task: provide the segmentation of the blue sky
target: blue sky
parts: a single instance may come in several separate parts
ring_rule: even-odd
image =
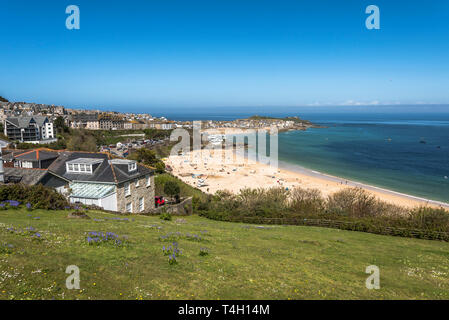
[[[102,1],[98,0],[56,1],[0,0],[0,94],[14,101],[29,101],[77,107],[104,107],[109,109],[179,107],[232,106],[270,106],[386,104],[449,103],[449,0],[411,1],[316,0],[312,1],[214,0]],[[81,15],[81,30],[67,30],[65,7],[71,4],[79,5]],[[380,8],[380,30],[366,30],[365,25],[365,8],[372,3]]]

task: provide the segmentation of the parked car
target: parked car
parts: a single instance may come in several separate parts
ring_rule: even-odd
[[[164,200],[163,196],[155,196],[155,206],[156,208],[161,206],[165,204],[165,198]]]

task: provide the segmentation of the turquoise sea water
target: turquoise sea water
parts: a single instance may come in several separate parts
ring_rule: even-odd
[[[228,120],[247,117],[256,114],[278,117],[297,116],[328,127],[324,128],[279,133],[279,155],[280,165],[286,167],[296,165],[355,181],[434,200],[449,202],[449,106],[418,105],[420,106],[397,106],[375,107],[370,106],[364,107],[334,107],[326,109],[308,108],[281,107],[277,108],[242,108],[200,109],[189,112],[175,112],[167,117],[182,120],[199,120],[203,119]]]
[[[402,119],[399,115],[386,119],[379,115],[334,115],[332,119],[316,118],[315,121],[327,126],[327,128],[311,129],[304,131],[292,131],[279,133],[279,159],[282,165],[294,164],[344,178],[413,195],[441,201],[449,202],[449,119],[447,115],[415,115],[415,119]]]

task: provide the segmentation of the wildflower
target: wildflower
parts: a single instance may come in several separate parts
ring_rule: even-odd
[[[9,203],[8,204],[9,206],[15,208],[17,208],[20,204],[20,202],[15,200],[7,200],[3,202]]]

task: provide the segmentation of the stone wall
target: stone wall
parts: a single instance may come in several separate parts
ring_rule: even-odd
[[[181,201],[180,203],[176,204],[169,204],[156,208],[155,208],[148,212],[150,214],[159,214],[163,212],[165,212],[169,213],[173,215],[190,215],[193,213],[192,202],[192,196]]]
[[[146,212],[155,209],[154,200],[155,192],[154,175],[151,175],[151,182],[150,186],[147,186],[147,182],[145,176],[129,181],[130,185],[130,195],[125,196],[125,183],[119,184],[117,188],[117,211],[125,213],[126,211],[126,203],[132,203],[132,213],[139,213],[139,198],[144,197],[144,210],[141,212]],[[136,183],[137,179],[139,181],[139,185],[140,186],[136,187]]]

